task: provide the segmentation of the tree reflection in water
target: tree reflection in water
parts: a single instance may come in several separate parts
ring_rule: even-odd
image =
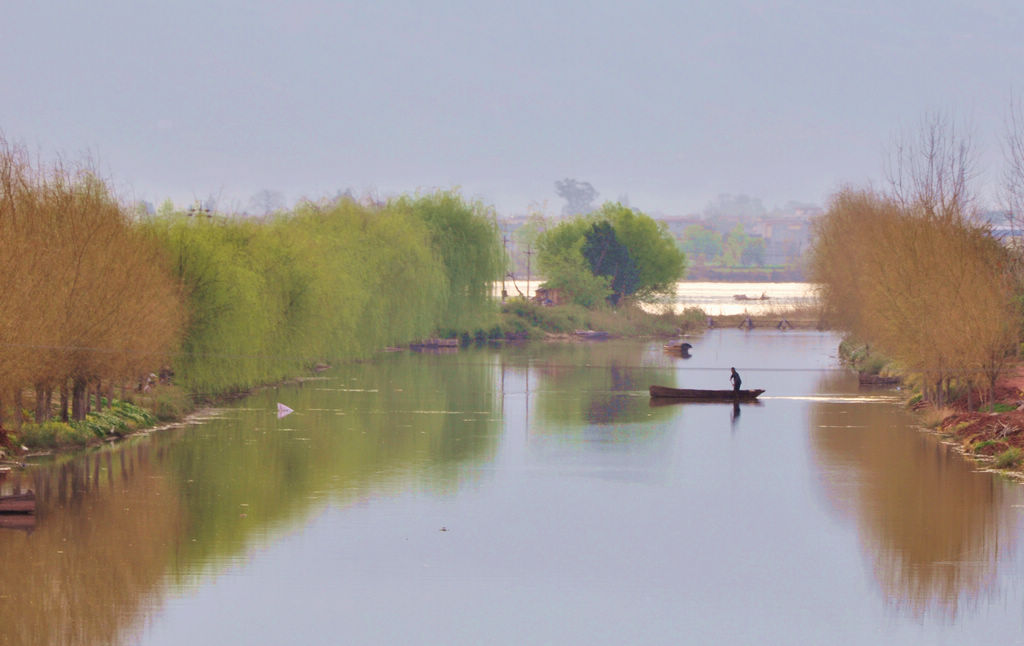
[[[124,643],[141,621],[142,610],[158,600],[174,537],[180,534],[183,515],[169,481],[155,467],[161,460],[152,446],[144,442],[117,451],[105,450],[81,459],[35,468],[24,475],[20,485],[37,493],[37,520],[31,532],[0,530],[0,554],[4,554],[4,564],[0,571],[0,643],[10,646],[49,644],[87,645]]]
[[[672,369],[657,365],[644,365],[635,344],[620,344],[613,341],[554,345],[547,347],[543,356],[533,358],[533,366],[543,380],[537,389],[538,419],[576,426],[608,425],[669,419],[673,411],[653,409],[649,404],[648,389],[652,383],[674,383],[675,375]]]
[[[50,644],[86,645],[130,643],[169,589],[199,587],[204,576],[229,566],[249,550],[302,523],[325,504],[353,505],[376,490],[391,491],[395,480],[444,491],[455,488],[474,470],[463,466],[489,459],[497,442],[493,368],[487,365],[459,365],[407,356],[352,366],[303,387],[262,391],[204,423],[136,438],[121,445],[33,468],[4,486],[30,488],[37,492],[37,518],[31,531],[0,529],[0,645],[11,646]],[[284,395],[297,412],[283,422],[276,419],[276,401]]]
[[[914,418],[891,403],[871,402],[843,403],[821,402],[811,406],[811,444],[826,497],[835,510],[858,523],[864,554],[871,560],[874,573],[888,601],[918,617],[937,607],[953,618],[964,601],[977,601],[992,587],[998,563],[1017,547],[1008,497],[1020,497],[1019,486],[1004,483],[988,473],[978,472],[975,466],[936,439],[913,428]],[[835,390],[824,383],[818,392]]]

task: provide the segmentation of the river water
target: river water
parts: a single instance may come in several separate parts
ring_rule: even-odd
[[[176,644],[923,644],[1020,643],[1024,602],[1021,549],[1023,502],[1022,487],[982,471],[914,427],[893,390],[864,390],[836,363],[837,336],[819,331],[729,330],[694,337],[691,359],[666,354],[656,342],[614,341],[471,348],[443,354],[391,353],[371,362],[339,367],[310,382],[261,392],[191,423],[8,477],[1,487],[33,487],[41,502],[32,527],[0,528],[0,644]],[[728,387],[729,366],[737,366],[746,387],[767,389],[758,405],[680,404],[651,406],[647,386]],[[296,410],[279,420],[278,401]]]

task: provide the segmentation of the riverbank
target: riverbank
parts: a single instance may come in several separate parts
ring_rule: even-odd
[[[907,403],[919,416],[922,427],[935,434],[943,442],[953,447],[964,456],[975,461],[984,468],[1024,480],[1024,361],[1018,361],[1006,369],[997,381],[992,400],[985,403],[977,410],[969,409],[967,395],[961,394],[946,406],[938,407],[922,400],[919,393],[912,396]],[[838,348],[841,360],[864,377],[890,379],[905,382],[906,377],[890,359],[870,349],[864,344],[847,338]],[[970,400],[974,402],[982,401],[982,393],[976,391]]]
[[[954,446],[958,452],[982,465],[985,469],[994,471],[1024,482],[1024,362],[1019,362],[1007,370],[1005,375],[998,380],[993,401],[988,403],[979,411],[966,411],[962,401],[946,408],[936,409],[927,406],[920,409],[926,425],[937,433],[942,441]]]

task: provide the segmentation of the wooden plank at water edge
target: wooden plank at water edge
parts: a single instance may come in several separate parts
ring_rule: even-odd
[[[763,389],[743,390],[735,391],[731,389],[714,390],[698,389],[682,389],[653,385],[649,387],[650,397],[684,399],[698,401],[718,401],[722,402],[745,401],[753,401],[765,391]]]

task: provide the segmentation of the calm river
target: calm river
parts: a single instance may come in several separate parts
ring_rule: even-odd
[[[1024,488],[980,471],[914,427],[891,390],[860,390],[855,377],[836,367],[837,337],[825,332],[715,330],[693,340],[692,359],[667,355],[656,342],[618,341],[475,348],[448,354],[395,353],[327,373],[319,380],[260,393],[193,423],[7,478],[1,487],[34,487],[42,502],[33,527],[0,527],[0,643],[7,645],[458,644],[1021,644],[1024,621],[1024,570],[1019,546],[1024,530]],[[730,365],[742,372],[745,387],[767,389],[760,405],[678,404],[652,407],[645,389],[651,384],[727,388]],[[296,411],[278,420],[277,401]]]

